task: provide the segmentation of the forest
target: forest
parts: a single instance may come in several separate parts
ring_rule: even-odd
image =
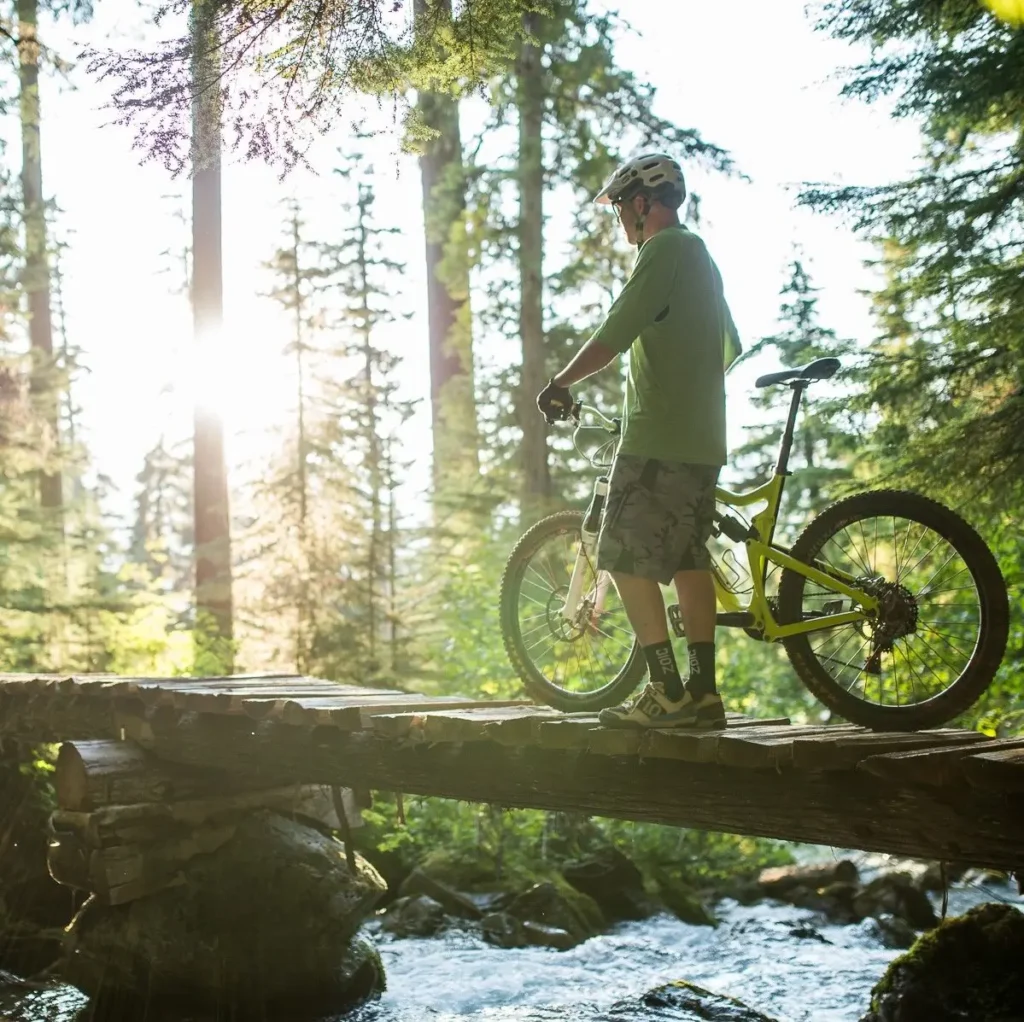
[[[732,212],[721,196],[758,184],[717,125],[689,120],[686,96],[667,97],[625,54],[672,60],[658,45],[659,7],[638,22],[632,1],[616,10],[596,0],[164,0],[123,7],[135,30],[92,32],[110,12],[88,0],[15,0],[1,14],[0,142],[0,673],[202,676],[273,672],[435,695],[517,700],[523,689],[503,647],[497,586],[515,540],[545,513],[588,506],[594,473],[565,430],[537,414],[536,396],[601,322],[635,262],[613,215],[590,201],[623,158],[643,149],[672,153],[693,177],[682,219],[712,241]],[[958,511],[994,551],[1011,599],[1009,645],[993,684],[956,724],[997,738],[1024,734],[1021,513],[1024,490],[1024,11],[1016,0],[816,0],[801,17],[837,61],[823,90],[912,137],[911,161],[884,181],[788,180],[790,215],[843,239],[865,271],[857,284],[818,280],[816,253],[795,236],[784,265],[763,265],[758,288],[778,294],[770,330],[746,330],[744,279],[724,280],[745,351],[729,378],[730,461],[723,478],[740,490],[770,478],[789,396],[748,385],[754,374],[836,355],[844,369],[803,411],[779,524],[789,538],[833,501],[861,489],[911,488]],[[785,846],[748,839],[420,800],[403,808],[386,794],[364,811],[361,851],[412,864],[444,841],[532,870],[539,845],[556,858],[607,843],[696,887],[791,860]],[[51,183],[105,131],[121,140],[118,159],[146,172],[131,200],[157,229],[144,235],[150,250],[120,256],[160,267],[161,311],[136,323],[142,347],[178,331],[174,351],[136,357],[177,364],[147,422],[115,417],[134,382],[97,330],[81,328],[83,299],[67,269],[106,259],[103,212],[82,216]],[[719,628],[715,656],[728,710],[807,723],[827,716],[779,648]],[[620,414],[624,364],[588,381],[579,394],[607,415]],[[68,92],[83,93],[106,123],[61,142],[74,117],[49,115]],[[242,174],[273,176],[275,199],[227,218]],[[233,288],[253,303],[244,338],[228,343],[225,293]],[[31,797],[46,807],[52,747],[31,755]],[[794,139],[783,116],[768,145],[800,151],[823,126],[803,125]],[[133,298],[113,278],[100,302],[121,318]],[[229,235],[240,218],[260,225],[264,251]],[[229,431],[240,407],[251,431],[240,440]],[[855,330],[831,310],[856,306]],[[242,245],[251,267],[230,266]]]

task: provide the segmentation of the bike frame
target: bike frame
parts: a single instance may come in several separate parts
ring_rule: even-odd
[[[713,569],[714,586],[719,607],[718,624],[755,630],[768,642],[867,620],[878,611],[878,599],[858,587],[856,578],[837,569],[817,563],[808,564],[793,556],[790,550],[773,541],[788,467],[797,414],[808,380],[798,380],[790,384],[793,395],[773,477],[763,485],[744,493],[733,492],[721,487],[716,487],[716,502],[729,507],[743,507],[764,502],[766,506],[752,517],[749,530],[736,520],[716,513],[716,521],[723,523],[735,536],[737,528],[746,534],[739,541],[745,546],[753,590],[747,603],[727,586],[716,565]],[[852,601],[855,609],[838,613],[828,613],[798,622],[782,624],[777,621],[765,591],[768,570],[771,563],[792,571]],[[597,536],[585,530],[578,550],[562,614],[566,620],[574,620],[578,615],[586,566],[596,554]],[[595,413],[609,432],[614,423],[595,409],[588,409]]]

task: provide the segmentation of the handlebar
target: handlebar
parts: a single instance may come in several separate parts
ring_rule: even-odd
[[[568,418],[577,429],[584,428],[600,428],[614,436],[618,436],[621,432],[621,419],[605,416],[600,410],[593,406],[584,404],[581,402],[577,402],[572,405]],[[590,414],[598,421],[596,426],[588,427],[583,424],[583,414]]]

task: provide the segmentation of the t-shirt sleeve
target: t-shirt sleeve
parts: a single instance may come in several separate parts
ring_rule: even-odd
[[[668,308],[677,270],[677,260],[670,244],[657,245],[658,235],[642,246],[631,276],[609,310],[608,315],[590,339],[620,354],[626,352],[638,335]]]
[[[716,293],[718,299],[723,329],[723,357],[724,367],[727,371],[742,352],[742,345],[729,307],[724,295],[724,288],[720,272],[716,264],[711,260]]]

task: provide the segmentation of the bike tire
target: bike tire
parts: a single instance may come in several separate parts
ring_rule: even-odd
[[[500,619],[504,645],[512,667],[533,699],[566,712],[592,712],[621,703],[637,688],[646,671],[646,663],[636,639],[621,670],[606,684],[591,691],[581,692],[564,689],[551,681],[537,668],[523,639],[518,615],[520,591],[526,569],[533,555],[548,541],[572,533],[579,538],[584,514],[576,511],[564,511],[549,516],[536,523],[521,537],[509,555],[500,584]]]
[[[999,667],[1006,648],[1009,624],[1009,604],[1006,584],[993,554],[978,533],[958,514],[934,500],[909,491],[879,490],[854,495],[832,504],[811,521],[792,546],[793,557],[811,564],[828,541],[859,519],[892,517],[898,519],[914,522],[938,534],[964,562],[979,596],[980,622],[975,646],[961,674],[940,693],[912,705],[874,704],[851,693],[826,670],[810,647],[816,632],[781,640],[796,674],[817,699],[849,722],[875,730],[917,730],[940,726],[968,710],[987,688]],[[783,570],[778,591],[778,620],[784,624],[803,620],[805,577],[790,570]]]

